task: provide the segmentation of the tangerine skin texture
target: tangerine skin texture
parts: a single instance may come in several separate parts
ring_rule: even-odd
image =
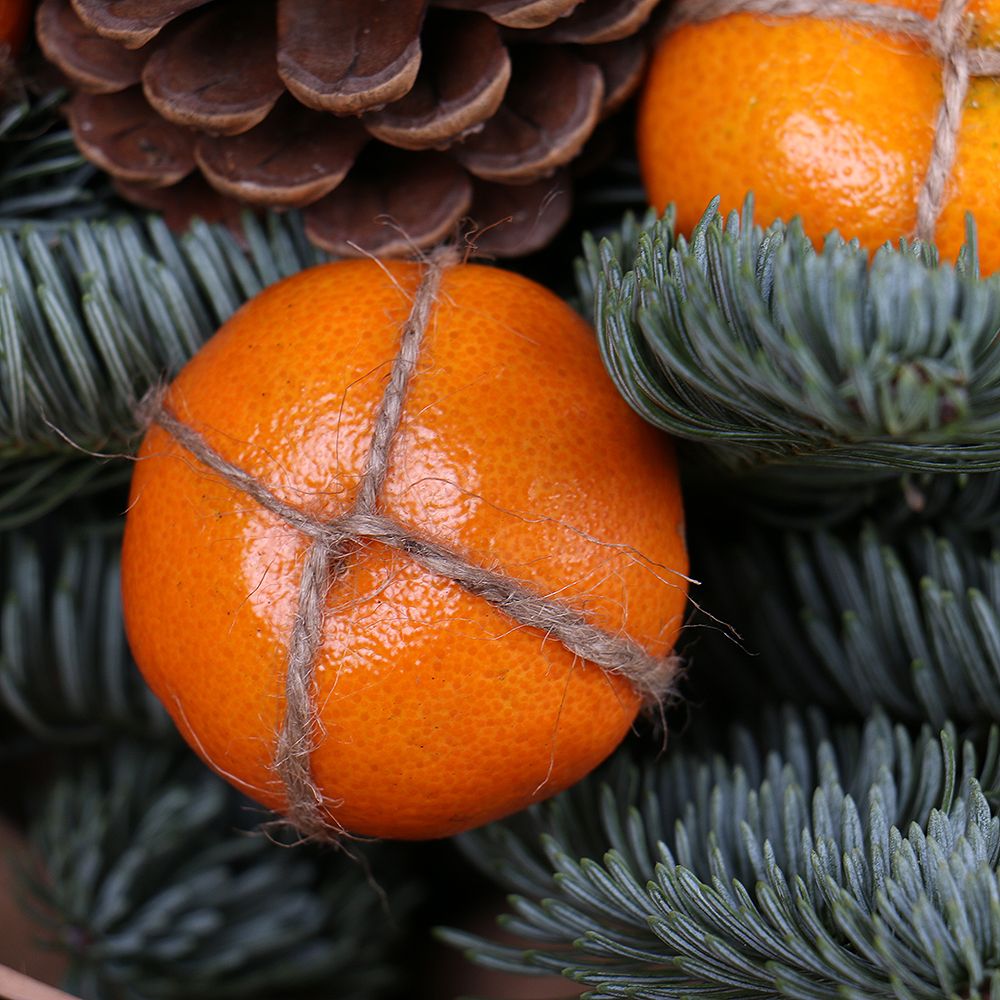
[[[801,216],[806,232],[818,246],[832,229],[872,250],[916,232],[918,198],[930,161],[936,120],[943,96],[941,64],[922,43],[896,35],[820,18],[764,18],[742,13],[704,24],[685,26],[663,39],[654,56],[640,104],[638,140],[641,169],[650,202],[661,210],[672,201],[677,206],[679,231],[689,234],[714,196],[721,195],[721,210],[739,209],[748,190],[754,193],[757,218],[765,222]],[[1000,270],[1000,203],[995,194],[1000,171],[1000,146],[995,142],[1000,118],[1000,86],[993,80],[973,79],[958,136],[958,154],[934,237],[945,259],[954,259],[965,240],[965,212],[976,215],[983,272]],[[967,11],[974,24],[973,45],[1000,45],[1000,0],[972,0]],[[889,0],[890,4],[934,18],[940,0]]]
[[[672,650],[685,606],[687,561],[675,464],[669,442],[631,412],[604,374],[591,330],[567,305],[538,285],[500,270],[463,264],[445,271],[381,494],[382,512],[483,565],[523,579],[545,595],[581,602],[597,625],[629,633],[657,656]],[[323,643],[316,666],[316,697],[321,729],[310,763],[333,820],[355,834],[403,838],[445,837],[507,814],[569,786],[603,760],[626,734],[640,705],[631,684],[579,659],[537,629],[518,626],[485,602],[376,542],[355,547],[348,571],[329,593]],[[146,436],[135,471],[123,552],[123,593],[127,630],[136,661],[190,743],[210,766],[268,807],[281,811],[286,803],[271,763],[282,716],[286,645],[294,617],[306,539],[218,478],[154,425]],[[177,377],[167,396],[174,413],[204,434],[212,446],[296,506],[326,520],[349,510],[364,466],[375,416],[420,272],[415,264],[356,261],[317,267],[272,286],[236,313]]]

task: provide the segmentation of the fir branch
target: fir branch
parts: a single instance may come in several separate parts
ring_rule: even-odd
[[[79,153],[69,129],[62,124],[57,110],[65,97],[64,91],[58,88],[39,95],[28,93],[22,86],[19,96],[0,107],[0,227],[18,226],[29,220],[42,227],[64,226],[72,219],[92,217],[105,213],[114,196],[107,179]]]
[[[247,830],[257,811],[187,755],[120,742],[101,760],[89,759],[62,769],[47,797],[31,838],[39,869],[30,875],[30,906],[48,926],[51,945],[70,954],[72,962],[67,987],[86,1000],[165,1000],[169,998],[284,997],[335,982],[338,999],[373,1000],[393,978],[386,958],[398,931],[356,859],[277,844]],[[392,897],[397,918],[412,903],[410,890],[404,887]]]
[[[885,479],[875,478],[870,471],[854,474],[835,469],[815,468],[805,471],[771,466],[757,474],[741,476],[721,491],[718,467],[708,467],[695,458],[686,465],[686,485],[692,502],[700,508],[715,506],[727,517],[751,515],[758,521],[784,528],[811,530],[853,522],[865,514],[885,525],[899,525],[909,522],[933,522],[945,519],[968,530],[988,528],[1000,522],[1000,473],[955,474],[889,473]]]
[[[870,523],[839,532],[787,533],[757,531],[736,545],[705,545],[699,559],[708,588],[699,601],[732,627],[742,640],[738,643],[711,635],[703,637],[696,654],[708,674],[703,683],[738,686],[748,698],[764,676],[771,697],[803,699],[865,713],[878,703],[898,717],[943,723],[946,718],[969,723],[1000,719],[1000,536],[996,533],[937,533],[917,523],[891,533]]]
[[[709,1000],[792,998],[799,1000],[984,1000],[1000,986],[1000,821],[990,800],[1000,778],[1000,732],[993,729],[980,754],[968,743],[958,747],[949,728],[937,740],[926,726],[916,738],[877,715],[862,726],[830,732],[818,717],[785,713],[783,720],[771,719],[769,745],[737,731],[728,760],[674,752],[666,762],[614,766],[519,819],[468,835],[460,841],[473,861],[514,892],[507,930],[538,943],[532,950],[504,947],[450,930],[441,935],[480,963],[528,973],[555,971],[589,988],[586,997],[662,1000],[696,996]]]
[[[0,541],[0,704],[38,739],[58,743],[81,743],[108,739],[119,733],[161,740],[176,733],[166,713],[144,683],[128,651],[122,621],[120,586],[121,523],[82,525],[69,532],[48,527],[45,542],[56,539],[59,559],[43,559],[38,541],[21,532],[8,533]]]
[[[297,216],[269,216],[263,224],[247,214],[242,245],[226,227],[196,223],[182,236],[173,235],[162,221],[153,217],[142,223],[128,217],[111,222],[78,222],[62,232],[44,234],[30,227],[20,235],[0,231],[0,527],[12,527],[36,518],[85,484],[95,489],[94,477],[123,478],[122,468],[113,461],[101,467],[89,459],[81,469],[83,451],[117,454],[134,448],[138,432],[136,407],[145,393],[175,372],[238,307],[269,284],[326,258],[307,243]]]
[[[955,268],[938,264],[935,248],[923,244],[880,249],[870,264],[865,250],[832,234],[817,254],[797,221],[763,230],[753,225],[750,199],[741,216],[720,217],[714,201],[689,240],[675,234],[672,211],[658,221],[628,219],[618,240],[586,241],[580,272],[582,297],[592,302],[600,347],[609,373],[629,403],[647,420],[682,438],[698,442],[702,458],[729,472],[778,478],[774,493],[808,480],[817,468],[835,469],[855,478],[884,479],[898,472],[987,471],[1000,468],[1000,277],[978,278],[974,235]]]
[[[980,530],[1000,525],[1000,473],[984,473],[975,475],[904,476],[898,482],[896,491],[882,491],[868,502],[862,492],[862,499],[867,501],[857,511],[868,509],[883,523],[891,525],[914,519],[939,522],[945,519],[965,530]]]

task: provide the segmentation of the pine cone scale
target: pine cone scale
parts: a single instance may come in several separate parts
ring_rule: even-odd
[[[147,53],[124,50],[116,43],[94,34],[76,15],[68,0],[43,0],[36,11],[36,37],[45,56],[82,89],[92,93],[111,93],[123,90],[140,82],[142,69],[147,59]]]
[[[329,195],[305,209],[306,230],[312,241],[334,253],[356,256],[360,253],[386,255],[410,253],[416,247],[430,245],[448,236],[461,218],[468,213],[472,200],[472,184],[467,174],[450,158],[438,153],[423,153],[412,155],[399,154],[380,157],[378,169],[352,171],[347,180]]]
[[[633,35],[648,19],[659,0],[586,0],[569,15],[524,38],[511,39],[536,42],[592,45],[617,41]]]
[[[511,74],[511,62],[495,24],[487,18],[476,14],[457,14],[438,23],[439,31],[429,31],[424,65],[411,91],[402,99],[381,110],[363,116],[364,125],[372,135],[386,143],[408,149],[444,148],[482,124],[495,114],[506,92]]]
[[[115,94],[94,95],[78,92],[67,105],[68,118],[77,144],[88,158],[116,177],[129,182],[157,186],[176,184],[195,169],[194,152],[195,134],[171,124],[156,114],[145,100],[138,86]]]
[[[498,23],[511,28],[533,29],[543,27],[568,14],[584,0],[436,0],[437,6],[482,12]]]
[[[333,190],[342,182],[369,136],[356,120],[339,118],[306,109],[286,95],[260,125],[243,134],[230,137],[200,137],[195,148],[195,160],[210,184],[223,194],[252,204],[301,207],[319,199]]]
[[[502,185],[475,180],[471,215],[473,220],[483,228],[468,238],[484,254],[503,257],[519,256],[543,249],[568,220],[572,205],[570,179],[564,170],[552,176],[526,185]]]
[[[483,130],[455,148],[454,155],[472,173],[481,179],[505,183],[527,183],[549,174],[575,157],[591,134],[600,116],[604,92],[603,77],[599,68],[559,49],[539,55],[523,50],[516,55],[514,80],[500,109]]]
[[[154,187],[147,184],[133,183],[117,178],[113,180],[114,187],[123,198],[145,209],[161,213],[168,226],[179,230],[190,224],[190,220],[195,217],[208,222],[223,222],[235,228],[239,225],[243,209],[238,203],[221,197],[215,189],[210,186],[201,174],[192,173],[178,183],[168,187]]]
[[[580,57],[598,66],[602,73],[604,85],[604,99],[601,111],[602,119],[613,113],[635,92],[641,82],[646,63],[646,47],[639,38],[633,36],[620,41],[590,46],[579,50]]]
[[[121,43],[127,50],[142,47],[155,37],[165,26],[183,14],[213,2],[213,0],[72,0],[73,7],[77,15],[84,24],[103,37]]]
[[[412,89],[421,61],[420,32],[428,0],[382,0],[377,17],[371,14],[371,0],[339,0],[333,6],[325,0],[278,0],[278,72],[288,90],[305,106],[338,114],[357,114],[403,98]]]
[[[263,121],[284,90],[274,65],[275,35],[273,13],[267,5],[256,4],[249,8],[240,0],[214,4],[203,16],[183,26],[152,54],[143,70],[143,88],[148,101],[167,121],[219,135],[232,135],[244,132]]]
[[[217,218],[235,214],[240,204],[286,208],[313,207],[307,235],[340,254],[393,247],[404,252],[442,236],[467,210],[485,206],[486,242],[497,256],[534,245],[569,213],[566,181],[546,180],[579,156],[599,122],[624,102],[640,81],[647,45],[635,32],[658,0],[156,0],[41,0],[51,60],[64,67],[78,89],[108,95],[141,89],[144,99],[131,95],[116,104],[79,102],[71,112],[84,154],[114,176],[120,191],[144,205],[163,201],[153,190],[175,184],[196,169],[205,183],[187,183],[179,200]],[[357,222],[364,207],[398,220],[409,239],[389,238],[382,218]],[[491,233],[498,214],[511,220],[509,239]],[[390,183],[401,185],[403,210],[391,206]],[[444,177],[459,185],[450,196],[442,195]],[[504,194],[490,184],[531,188]],[[418,219],[410,202],[427,210]],[[558,191],[560,211],[549,202]]]

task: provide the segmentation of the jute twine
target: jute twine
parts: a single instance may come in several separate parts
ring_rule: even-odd
[[[287,797],[287,818],[306,839],[334,841],[345,832],[330,821],[325,799],[312,776],[311,755],[320,742],[321,727],[315,703],[314,666],[322,642],[328,594],[332,585],[347,572],[349,555],[360,545],[373,541],[400,551],[431,573],[453,582],[492,605],[517,624],[534,628],[561,642],[573,654],[631,682],[649,702],[659,703],[667,693],[677,668],[673,657],[655,658],[627,635],[610,633],[589,622],[583,613],[566,603],[540,596],[527,584],[470,562],[467,556],[419,534],[381,512],[379,497],[388,472],[393,442],[401,423],[408,389],[417,366],[444,270],[456,260],[451,253],[441,253],[424,264],[421,282],[416,290],[374,424],[370,447],[354,503],[346,513],[326,522],[283,501],[266,485],[223,457],[196,429],[178,419],[162,398],[156,403],[151,417],[196,459],[232,486],[311,540],[302,569],[295,618],[288,641],[285,682],[285,707],[273,764]]]
[[[937,114],[931,156],[918,198],[916,235],[926,241],[933,240],[936,225],[944,204],[947,184],[955,162],[959,129],[971,77],[1000,76],[1000,50],[970,46],[973,24],[966,14],[969,0],[942,0],[936,18],[929,19],[915,12],[886,4],[868,4],[852,0],[677,0],[666,22],[666,30],[671,31],[688,24],[709,22],[731,14],[748,13],[777,18],[810,17],[830,21],[841,21],[906,37],[924,43],[942,62],[943,99]]]

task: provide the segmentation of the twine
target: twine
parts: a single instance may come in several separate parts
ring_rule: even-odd
[[[931,242],[945,199],[947,185],[955,163],[958,135],[971,78],[1000,76],[1000,49],[974,47],[969,44],[973,26],[965,15],[969,0],[942,0],[936,18],[929,19],[915,12],[884,4],[868,4],[852,0],[678,0],[664,24],[668,32],[685,25],[708,22],[731,14],[748,13],[777,18],[811,17],[829,21],[842,21],[907,37],[924,43],[942,62],[943,99],[937,114],[930,161],[918,196],[916,236]]]
[[[266,485],[220,455],[197,430],[178,419],[161,398],[151,417],[195,458],[236,489],[312,540],[304,561],[294,622],[288,641],[285,683],[285,710],[272,764],[286,791],[288,820],[308,839],[331,841],[344,832],[330,822],[324,808],[324,798],[312,776],[311,755],[318,745],[321,728],[313,694],[315,661],[321,645],[328,593],[332,585],[346,573],[350,553],[360,544],[373,541],[405,553],[427,571],[453,582],[492,605],[517,624],[535,628],[562,643],[571,653],[631,682],[648,702],[659,703],[666,695],[677,667],[674,657],[655,658],[627,635],[610,633],[590,623],[582,613],[569,604],[541,596],[524,583],[472,563],[465,555],[414,532],[380,511],[379,496],[387,475],[393,441],[400,426],[408,389],[415,371],[444,270],[453,260],[452,255],[440,255],[426,263],[375,420],[370,447],[354,503],[349,511],[326,522],[281,500]]]

